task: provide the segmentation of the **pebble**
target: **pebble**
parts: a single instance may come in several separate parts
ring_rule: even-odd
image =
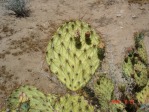
[[[138,17],[136,15],[132,15],[132,18],[135,19]]]
[[[116,14],[116,17],[121,17],[122,15],[123,14],[120,13]]]

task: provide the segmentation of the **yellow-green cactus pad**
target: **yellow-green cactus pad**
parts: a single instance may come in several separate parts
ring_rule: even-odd
[[[137,93],[136,92],[136,97],[138,101],[140,104],[144,104],[148,102],[145,101],[149,101],[149,80],[146,86],[145,86],[141,92]]]
[[[70,96],[72,95],[67,94],[66,96],[60,98],[60,101],[55,104],[55,111],[58,112],[94,112],[94,110],[93,106],[89,105],[88,103],[82,96],[74,95]]]
[[[98,67],[100,63],[100,54],[102,53],[99,53],[104,46],[100,39],[99,35],[97,35],[94,29],[92,29],[90,25],[84,22],[80,21],[70,21],[72,22],[67,22],[58,28],[58,29],[53,36],[48,45],[47,50],[46,59],[51,71],[57,76],[62,83],[66,85],[66,87],[73,91],[77,90],[86,85],[86,84],[90,79],[93,74]]]
[[[46,95],[46,96],[48,100],[49,102],[50,100],[50,102],[53,107],[58,97],[58,96],[53,94],[50,94]]]
[[[131,58],[130,57],[126,57],[123,63],[122,70],[123,68],[123,73],[125,77],[131,77],[132,74],[134,74],[133,66],[131,60]]]
[[[142,87],[146,85],[148,81],[148,73],[147,68],[141,61],[137,61],[137,62],[138,63],[134,64],[134,68],[135,72],[134,77],[136,84],[140,87]]]
[[[20,112],[53,112],[53,111],[50,100],[46,98],[46,96],[41,92],[34,87],[30,86],[21,86],[21,87],[13,91],[9,97],[7,101],[7,108],[11,110],[9,111]]]
[[[148,73],[149,75],[147,68],[148,70],[147,65],[147,54],[143,40],[144,36],[142,33],[136,33],[135,38],[135,48],[133,48],[130,50],[128,50],[128,55],[125,57],[122,68],[123,68],[123,75],[127,77],[125,78],[129,77],[134,78],[134,80],[136,84],[138,87],[142,87],[146,85],[148,80]]]
[[[109,109],[109,105],[111,101],[112,97],[112,94],[114,90],[114,86],[113,82],[109,79],[105,77],[101,77],[94,86],[94,90],[95,94],[98,99],[101,106],[101,109],[104,110],[108,110]]]
[[[143,39],[144,39],[144,34],[142,33],[136,33],[135,38],[135,44],[137,51],[138,54],[141,59],[144,63],[147,63],[148,62],[147,55],[146,47],[145,47]]]
[[[122,109],[123,111],[125,107],[123,103],[119,102],[121,103],[114,103],[116,104],[112,103],[110,104],[109,107],[109,112],[119,112],[121,109],[121,112],[122,112]]]
[[[109,79],[105,77],[101,77],[103,78],[100,78],[94,86],[94,90],[95,94],[97,97],[99,101],[99,103],[101,106],[101,112],[108,112],[106,111],[113,112],[118,112],[118,110],[121,110],[121,112],[124,108],[124,104],[120,102],[118,103],[114,103],[110,102],[112,101],[112,95],[114,90],[114,86],[113,82]]]

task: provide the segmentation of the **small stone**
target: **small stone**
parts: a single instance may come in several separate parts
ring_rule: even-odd
[[[121,17],[122,15],[123,14],[120,13],[116,14],[116,17]]]
[[[136,19],[138,17],[136,15],[132,15],[132,19]]]

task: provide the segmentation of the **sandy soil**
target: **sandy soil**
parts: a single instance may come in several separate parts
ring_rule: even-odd
[[[45,61],[45,53],[46,47],[51,36],[58,26],[62,23],[67,20],[74,19],[81,19],[89,23],[100,33],[106,44],[106,58],[103,65],[103,72],[111,73],[111,77],[115,82],[119,83],[125,81],[122,77],[121,69],[121,65],[123,60],[124,54],[126,48],[134,45],[133,36],[134,32],[141,31],[143,30],[145,33],[145,42],[149,58],[149,4],[130,4],[125,0],[102,0],[100,3],[99,0],[35,0],[30,1],[30,7],[31,13],[30,17],[24,18],[17,18],[12,12],[5,9],[4,6],[4,0],[0,0],[0,104],[2,107],[2,104],[13,89],[21,85],[27,84],[34,85],[38,88],[46,93],[64,94],[66,92],[66,88],[61,84],[55,76],[51,74]]]

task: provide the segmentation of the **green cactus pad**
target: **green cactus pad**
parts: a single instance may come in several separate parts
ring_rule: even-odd
[[[94,112],[94,110],[93,106],[89,105],[87,101],[81,96],[75,95],[71,96],[68,94],[65,96],[60,98],[60,101],[55,104],[55,111],[58,112]]]
[[[131,58],[130,57],[126,57],[123,63],[122,70],[123,68],[123,73],[125,77],[131,77],[132,74],[134,74],[133,66],[131,60]]]
[[[114,85],[110,79],[103,77],[101,77],[94,86],[94,90],[95,94],[97,97],[101,106],[101,109],[105,110],[108,109],[109,105],[110,100],[111,101],[113,90],[114,92]]]
[[[108,111],[111,112],[118,112],[118,110],[123,110],[124,108],[124,104],[120,102],[119,105],[117,102],[116,104],[111,102],[112,98],[112,95],[114,90],[114,86],[113,82],[109,79],[105,77],[101,77],[94,86],[94,90],[95,94],[97,97],[99,101],[99,103],[101,106],[101,111],[104,112]]]
[[[49,102],[50,100],[50,102],[53,107],[58,97],[58,96],[53,94],[50,94],[46,95],[46,96],[48,100]]]
[[[145,47],[143,39],[144,39],[144,34],[142,33],[136,33],[135,38],[135,46],[137,50],[137,52],[142,61],[143,61],[146,65],[148,61],[147,57],[147,54],[146,47]]]
[[[149,72],[148,74],[147,61],[147,54],[143,40],[144,36],[142,33],[136,33],[135,38],[135,48],[129,49],[127,54],[124,60],[122,68],[123,68],[123,75],[127,77],[126,78],[130,77],[134,79],[135,82],[137,87],[142,87],[146,85],[148,80],[148,76]]]
[[[51,107],[51,102],[47,99],[45,95],[34,87],[30,86],[21,86],[21,87],[12,92],[12,93],[9,97],[7,103],[7,108],[11,110],[11,111],[13,110],[15,112],[43,112],[41,111],[46,112],[53,112],[52,105]]]
[[[135,72],[134,77],[136,84],[140,87],[142,87],[146,85],[148,81],[148,74],[147,67],[140,61],[138,61],[135,65],[134,63],[134,68]]]
[[[60,27],[59,27],[57,31],[52,38],[49,43],[47,49],[46,59],[51,71],[57,76],[62,83],[66,85],[66,87],[70,89],[71,90],[75,91],[86,85],[86,84],[90,79],[93,74],[98,67],[100,63],[100,55],[102,59],[101,53],[99,53],[104,46],[100,39],[100,38],[96,33],[94,29],[92,29],[90,25],[80,21],[70,21],[72,22],[67,22]]]
[[[125,107],[123,103],[118,103],[116,104],[110,104],[109,107],[109,111],[111,112],[119,112],[121,110],[121,112],[122,112],[123,109],[123,112],[125,112],[124,106]],[[118,111],[118,110],[119,110],[119,111]]]
[[[144,104],[148,102],[145,101],[149,101],[149,80],[146,86],[145,86],[141,92],[137,93],[136,92],[136,97],[138,101],[140,104]]]

